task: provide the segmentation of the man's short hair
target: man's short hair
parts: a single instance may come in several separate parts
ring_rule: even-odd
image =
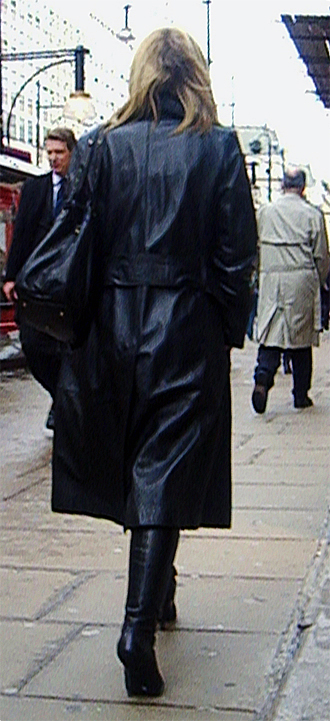
[[[74,148],[77,142],[77,141],[73,132],[71,129],[64,127],[57,127],[47,133],[45,140],[45,142],[48,140],[57,140],[66,143],[68,150],[71,152]]]
[[[287,188],[287,189],[291,188],[304,189],[306,184],[306,175],[305,171],[301,169],[296,169],[298,170],[284,172],[283,181],[283,188]]]

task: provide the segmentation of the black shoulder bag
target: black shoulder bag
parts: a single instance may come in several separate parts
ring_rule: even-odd
[[[18,323],[24,322],[60,341],[69,343],[75,347],[82,344],[89,331],[99,284],[98,270],[99,265],[96,234],[95,189],[100,164],[97,150],[103,139],[103,132],[100,128],[95,136],[88,139],[89,153],[85,162],[78,169],[70,195],[54,224],[43,240],[35,249],[18,274],[15,285],[18,297]]]

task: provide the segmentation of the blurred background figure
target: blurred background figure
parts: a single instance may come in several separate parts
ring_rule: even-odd
[[[257,214],[258,233],[260,249],[258,319],[258,339],[260,343],[254,377],[255,385],[252,396],[252,403],[256,413],[265,413],[269,389],[273,386],[276,372],[280,364],[281,352],[285,350],[290,352],[293,377],[294,408],[307,408],[314,404],[308,395],[311,384],[312,370],[312,345],[318,345],[321,328],[321,314],[320,291],[329,271],[329,251],[324,218],[321,211],[306,201],[303,196],[306,177],[304,171],[298,168],[285,172],[283,182],[283,194],[275,202],[261,206]]]
[[[66,177],[70,163],[71,155],[76,143],[75,136],[70,129],[59,127],[49,132],[45,142],[47,154],[51,169],[50,173],[26,180],[24,184],[14,227],[13,238],[8,258],[3,291],[7,299],[12,302],[16,300],[15,283],[16,276],[32,252],[45,236],[62,208],[66,193]],[[54,404],[61,360],[62,344],[47,335],[36,330],[26,324],[21,324],[18,318],[22,348],[26,357],[28,365],[35,379],[51,394],[52,404],[46,423],[46,432],[52,435],[54,427]]]

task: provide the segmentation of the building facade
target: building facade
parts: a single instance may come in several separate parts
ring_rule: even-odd
[[[95,110],[94,124],[107,119],[127,98],[127,79],[133,48],[119,40],[114,30],[91,13],[85,26],[74,25],[55,11],[43,0],[1,0],[2,55],[21,52],[72,50],[81,45],[90,51],[85,56],[85,90],[90,93]],[[22,151],[29,151],[33,163],[48,167],[42,150],[44,139],[49,129],[57,125],[72,127],[79,136],[86,128],[63,116],[63,108],[70,95],[75,89],[75,73],[74,56],[56,65],[57,59],[19,60],[2,60],[2,98],[4,125],[4,148],[8,145]],[[8,129],[8,117],[11,110],[11,121]],[[38,137],[40,150],[37,151]]]

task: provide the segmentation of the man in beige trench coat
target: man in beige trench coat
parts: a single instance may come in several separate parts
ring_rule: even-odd
[[[260,343],[254,377],[255,385],[252,396],[252,403],[256,413],[265,413],[269,388],[273,386],[276,372],[280,364],[281,352],[289,348],[292,359],[294,408],[307,408],[314,404],[307,394],[311,386],[312,366],[312,345],[318,346],[321,327],[320,289],[325,281],[329,267],[329,251],[323,214],[320,210],[308,203],[303,196],[306,178],[303,170],[295,169],[284,173],[283,194],[273,203],[262,206],[258,211],[257,220],[260,248],[259,271],[258,338]]]

